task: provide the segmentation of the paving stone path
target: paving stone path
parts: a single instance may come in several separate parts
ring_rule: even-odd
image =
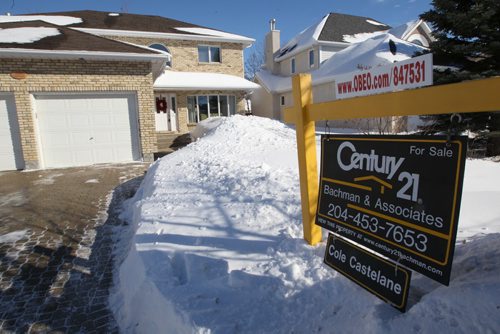
[[[118,216],[123,201],[133,195],[143,177],[146,166],[142,164],[125,164],[58,170],[0,173],[0,333],[118,333],[118,326],[108,306],[109,290],[113,283],[114,249],[116,237],[124,227]]]

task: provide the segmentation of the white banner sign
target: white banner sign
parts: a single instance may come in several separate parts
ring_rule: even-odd
[[[342,99],[358,96],[369,95],[428,86],[433,85],[433,68],[432,53],[424,55],[381,67],[373,68],[369,70],[348,73],[343,75],[335,76],[336,99]]]

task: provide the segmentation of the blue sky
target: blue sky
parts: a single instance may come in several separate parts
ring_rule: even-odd
[[[308,26],[317,22],[325,15],[330,12],[336,12],[370,17],[376,19],[392,26],[398,25],[417,18],[419,14],[430,8],[430,0],[306,0],[302,1],[290,0],[253,0],[249,1],[227,0],[180,0],[176,1],[154,0],[0,0],[0,13],[10,12],[16,14],[76,10],[87,9],[105,11],[116,11],[143,14],[159,15],[230,32],[253,38],[260,42],[269,29],[269,19],[276,18],[277,22],[277,29],[281,30],[282,45],[292,37]]]

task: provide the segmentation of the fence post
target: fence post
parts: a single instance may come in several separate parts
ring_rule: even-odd
[[[293,77],[292,81],[293,95],[293,109],[296,119],[296,130],[300,185],[302,209],[303,227],[304,238],[310,245],[314,245],[321,241],[322,237],[321,232],[321,228],[315,224],[315,218],[317,206],[318,194],[318,180],[316,148],[315,131],[315,122],[310,120],[307,114],[306,106],[312,103],[312,95],[311,74],[300,74]]]

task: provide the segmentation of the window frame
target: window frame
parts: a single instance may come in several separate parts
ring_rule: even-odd
[[[296,62],[295,57],[293,58],[291,58],[290,66],[291,74],[295,74],[296,72]]]
[[[169,55],[169,58],[167,59],[166,66],[172,68],[172,54],[170,51],[170,50],[165,44],[157,42],[156,42],[149,44],[148,47],[165,53]],[[153,46],[157,45],[163,48],[165,49],[161,49],[153,47]]]
[[[285,95],[281,95],[280,98],[280,106],[285,106]]]
[[[312,50],[309,50],[309,67],[311,68],[315,67],[315,54],[314,49],[310,49]]]
[[[222,49],[220,45],[212,45],[200,44],[197,46],[198,52],[198,62],[204,64],[218,64],[222,63]],[[207,48],[208,52],[207,50],[208,61],[202,61],[200,55],[200,48],[203,48]],[[219,57],[218,61],[212,61],[212,48],[217,49],[218,49],[218,53]]]
[[[207,102],[207,110],[208,118],[215,117],[228,117],[236,114],[236,105],[237,107],[236,99],[236,95],[224,94],[199,94],[195,95],[187,95],[186,99],[188,111],[188,124],[195,124],[200,122],[199,97],[205,97]],[[211,116],[211,111],[210,97],[217,97],[217,105],[218,115]],[[227,116],[221,112],[221,96],[225,96],[226,100]],[[188,109],[190,105],[189,102],[190,99],[194,99],[194,113],[196,117],[196,121],[191,119],[192,111]]]

